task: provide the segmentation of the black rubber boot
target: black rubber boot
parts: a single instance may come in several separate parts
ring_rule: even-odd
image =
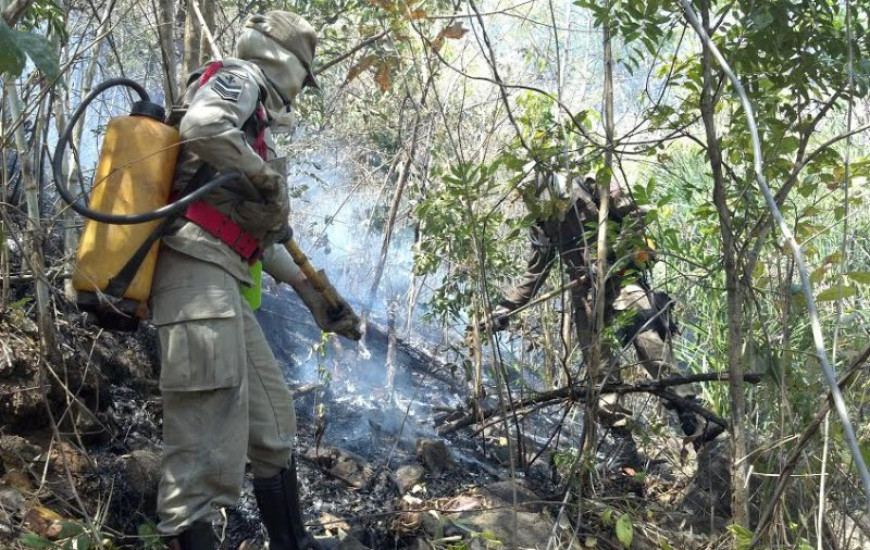
[[[677,409],[677,414],[683,433],[688,437],[696,436],[701,423],[699,416],[693,412],[683,409]]]
[[[289,466],[273,477],[253,479],[254,492],[263,522],[269,535],[269,550],[323,550],[323,546],[318,543],[305,529],[300,506],[295,458],[292,457]]]
[[[173,537],[170,537],[167,543],[169,550],[216,550],[216,542],[212,528],[209,523],[201,522],[195,522],[188,529]]]
[[[666,404],[666,408],[675,412],[677,415],[683,434],[687,437],[692,439],[693,445],[697,451],[701,443],[700,439],[703,434],[704,427],[706,423],[705,419],[696,413],[682,406],[674,404]],[[696,405],[701,406],[700,400],[696,397],[686,398]]]

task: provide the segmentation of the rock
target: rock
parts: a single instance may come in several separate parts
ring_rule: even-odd
[[[4,435],[0,437],[0,459],[5,469],[16,468],[21,468],[36,458],[41,452],[40,447],[34,445],[24,438],[16,435]]]
[[[16,515],[24,512],[26,505],[25,499],[21,492],[13,487],[0,487],[0,519],[8,519],[3,517],[3,514]]]
[[[441,505],[442,513],[431,511],[421,515],[422,528],[430,541],[449,537],[458,537],[463,539],[464,547],[473,549],[478,548],[523,549],[546,548],[554,532],[563,543],[569,541],[573,545],[557,543],[555,548],[582,548],[574,537],[569,521],[554,530],[552,517],[545,513],[537,513],[504,508],[490,509],[487,502],[482,502],[484,493],[495,496],[509,490],[513,492],[516,488],[518,501],[521,495],[537,499],[536,495],[518,484],[514,488],[509,481],[493,484],[490,490],[483,489],[480,496],[458,495]],[[487,534],[484,536],[476,536],[472,533]]]
[[[140,495],[157,495],[157,489],[161,474],[161,458],[158,452],[151,450],[136,450],[129,454],[120,457],[120,459],[127,482],[130,488]]]
[[[506,548],[546,548],[551,535],[553,521],[540,514],[499,509],[481,512],[464,512],[457,518],[464,528],[472,528],[475,532],[486,533],[502,544],[496,544],[491,547]]]
[[[361,543],[361,542],[351,535],[345,534],[341,539],[336,549],[339,550],[371,550]]]
[[[306,454],[306,457],[328,473],[340,479],[355,488],[360,488],[368,484],[375,472],[365,459],[355,454],[345,450],[333,447],[311,448]]]
[[[422,538],[417,538],[408,546],[408,550],[432,550],[433,547],[426,540]]]
[[[697,521],[693,523],[696,528],[704,530],[724,528],[730,515],[731,506],[730,473],[730,439],[726,438],[712,441],[708,443],[698,452],[697,459],[698,467],[696,475],[684,491],[683,495],[682,504]]]
[[[429,472],[436,474],[442,473],[452,468],[454,463],[445,442],[439,439],[419,438],[416,444],[416,452],[417,458]]]
[[[480,494],[492,502],[493,506],[497,506],[501,507],[505,506],[510,507],[516,506],[518,510],[529,512],[541,512],[545,506],[538,495],[518,481],[507,480],[493,483],[484,487],[478,491]]]
[[[11,525],[4,522],[0,521],[0,540],[7,538],[11,538],[15,534],[15,530]]]
[[[396,472],[396,478],[398,486],[403,494],[411,491],[413,487],[421,483],[425,475],[425,470],[419,465],[414,464],[401,466]]]
[[[481,497],[479,497],[464,495],[457,495],[446,502],[443,506],[443,510],[446,512],[460,512],[483,509],[484,507]]]
[[[697,473],[682,494],[682,504],[689,513],[693,524],[699,532],[717,531],[723,529],[728,525],[731,515],[731,439],[726,433],[716,439],[707,443],[697,454]],[[757,498],[762,494],[760,478],[752,475],[749,481],[749,494],[756,496],[749,502],[750,522],[754,522],[758,519],[759,507],[764,505]],[[758,446],[750,435],[748,446],[750,451]],[[764,453],[755,453],[752,460],[764,460]],[[796,503],[790,503],[787,498],[786,506],[791,507]]]
[[[449,523],[442,514],[435,512],[425,512],[420,514],[419,520],[424,532],[431,538],[438,539],[445,537],[445,528]]]

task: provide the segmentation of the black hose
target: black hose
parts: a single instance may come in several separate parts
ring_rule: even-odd
[[[199,199],[214,189],[222,185],[229,180],[239,176],[234,172],[224,174],[210,181],[195,191],[175,202],[151,211],[139,214],[123,215],[110,214],[93,210],[87,207],[86,203],[73,197],[62,180],[62,167],[65,150],[77,122],[91,102],[99,95],[109,88],[117,86],[125,86],[132,89],[139,95],[142,102],[151,100],[146,91],[138,82],[125,78],[114,78],[105,81],[96,86],[82,101],[72,116],[66,128],[59,138],[55,150],[52,165],[55,185],[63,200],[69,204],[74,211],[90,219],[104,223],[122,225],[127,225],[143,223],[178,213],[186,209],[189,204]]]

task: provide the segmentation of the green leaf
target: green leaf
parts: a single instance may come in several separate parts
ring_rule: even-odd
[[[19,542],[25,547],[38,549],[45,548],[49,548],[53,546],[53,543],[47,539],[34,533],[24,533],[19,538]]]
[[[608,524],[612,523],[612,519],[613,511],[610,507],[602,512],[600,516],[603,523]]]
[[[25,55],[29,57],[40,71],[49,79],[53,81],[60,77],[59,56],[54,45],[45,37],[40,35],[11,29],[4,21],[0,21],[0,74],[8,74],[14,77],[20,76],[25,67],[26,59]]]
[[[753,535],[752,531],[751,531],[746,528],[736,524],[730,524],[727,528],[734,536],[736,540],[739,547],[746,547],[752,539]]]
[[[2,20],[0,20],[0,74],[8,74],[13,77],[19,76],[23,70],[26,59],[24,53],[17,47],[15,37],[16,33]]]
[[[24,32],[17,32],[15,35],[15,41],[18,47],[27,54],[36,66],[49,80],[54,81],[60,78],[60,74],[59,57],[55,47],[46,37],[40,35]]]
[[[29,303],[33,301],[33,298],[29,297],[24,297],[9,304],[9,309],[11,310],[22,309]]]
[[[781,146],[781,152],[785,154],[791,153],[797,150],[799,146],[799,141],[797,137],[792,136],[788,136],[783,139]]]
[[[835,301],[841,298],[847,298],[857,295],[857,288],[853,286],[844,286],[838,285],[829,288],[819,293],[816,297],[816,302]]]
[[[845,274],[847,277],[860,284],[870,284],[870,272],[849,272]]]
[[[625,549],[631,546],[633,539],[633,528],[630,514],[625,513],[621,515],[617,521],[616,526],[616,534],[618,539]]]
[[[70,521],[62,521],[61,524],[61,531],[58,537],[61,538],[68,538],[83,533],[84,529],[82,526]]]

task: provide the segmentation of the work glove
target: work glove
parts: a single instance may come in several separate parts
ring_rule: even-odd
[[[249,179],[256,189],[266,198],[280,193],[286,196],[286,177],[266,164],[260,173],[250,176]]]
[[[306,279],[304,281],[296,285],[294,289],[308,308],[318,326],[325,332],[331,332],[355,341],[361,339],[360,320],[347,301],[336,293],[338,300],[337,308],[330,306],[323,293],[315,289],[310,280]],[[318,273],[327,287],[332,287],[324,271],[320,269]]]
[[[509,316],[510,310],[503,306],[498,306],[487,318],[478,325],[478,330],[481,332],[485,332],[490,326],[493,332],[499,332],[507,329],[509,325]]]
[[[289,198],[285,177],[280,173],[266,165],[263,171],[247,178],[249,185],[243,192],[244,200],[234,202],[233,217],[244,228],[258,237],[264,248],[280,240],[289,233]]]

